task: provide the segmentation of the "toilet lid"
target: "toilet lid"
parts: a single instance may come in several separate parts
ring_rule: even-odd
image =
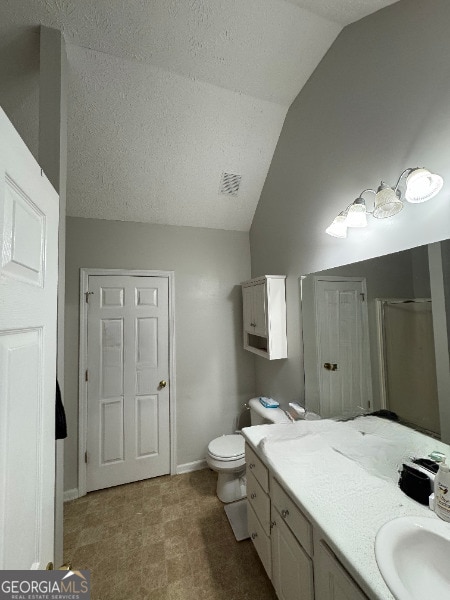
[[[211,441],[208,446],[208,450],[211,455],[218,458],[229,459],[240,458],[244,456],[245,452],[245,440],[240,434],[233,434],[231,435],[224,435]]]

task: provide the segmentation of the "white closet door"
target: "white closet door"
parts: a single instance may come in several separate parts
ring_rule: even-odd
[[[168,308],[168,278],[105,275],[89,277],[88,342],[88,423],[87,446],[87,491],[103,488],[170,473]]]
[[[49,561],[53,562],[55,422],[56,333],[57,270],[58,256],[58,221],[59,203],[58,196],[2,110],[0,109],[0,466],[0,570],[44,569]]]

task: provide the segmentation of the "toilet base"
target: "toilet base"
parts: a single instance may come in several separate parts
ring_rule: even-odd
[[[217,488],[216,492],[219,499],[224,503],[228,503],[236,501],[246,497],[246,483],[245,470],[240,473],[233,472],[235,473],[218,472]]]

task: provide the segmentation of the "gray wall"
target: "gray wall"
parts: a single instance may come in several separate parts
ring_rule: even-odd
[[[450,233],[450,164],[448,157],[450,134],[450,38],[447,31],[450,20],[450,3],[446,0],[403,0],[344,29],[289,110],[253,222],[250,234],[253,276],[268,273],[287,274],[288,336],[288,360],[270,362],[257,358],[257,392],[274,395],[282,402],[303,397],[302,354],[300,349],[298,276],[304,274],[448,238]],[[377,186],[382,178],[393,185],[404,168],[424,165],[441,174],[447,182],[438,197],[423,205],[407,205],[401,213],[392,219],[372,221],[367,229],[350,231],[347,240],[336,239],[325,234],[325,230],[335,216],[365,188]]]
[[[36,159],[38,159],[39,145],[38,135],[39,131],[39,87],[40,65],[40,41],[39,28],[24,27],[14,24],[0,22],[0,105],[3,109]]]
[[[175,275],[176,365],[177,389],[177,463],[183,464],[204,458],[208,442],[216,436],[234,431],[236,418],[244,403],[255,394],[254,356],[242,349],[242,303],[239,282],[248,279],[250,275],[249,237],[247,233],[218,230],[75,218],[67,218],[66,278],[66,369],[65,373],[66,407],[69,425],[69,434],[65,451],[65,490],[77,488],[77,471],[79,296],[79,268],[107,268],[173,270]]]

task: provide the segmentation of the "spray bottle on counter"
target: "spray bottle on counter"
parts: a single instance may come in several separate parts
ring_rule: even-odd
[[[436,514],[442,519],[450,522],[450,467],[446,464],[445,459],[440,463],[438,472],[435,477],[434,491],[435,495],[434,509]]]

